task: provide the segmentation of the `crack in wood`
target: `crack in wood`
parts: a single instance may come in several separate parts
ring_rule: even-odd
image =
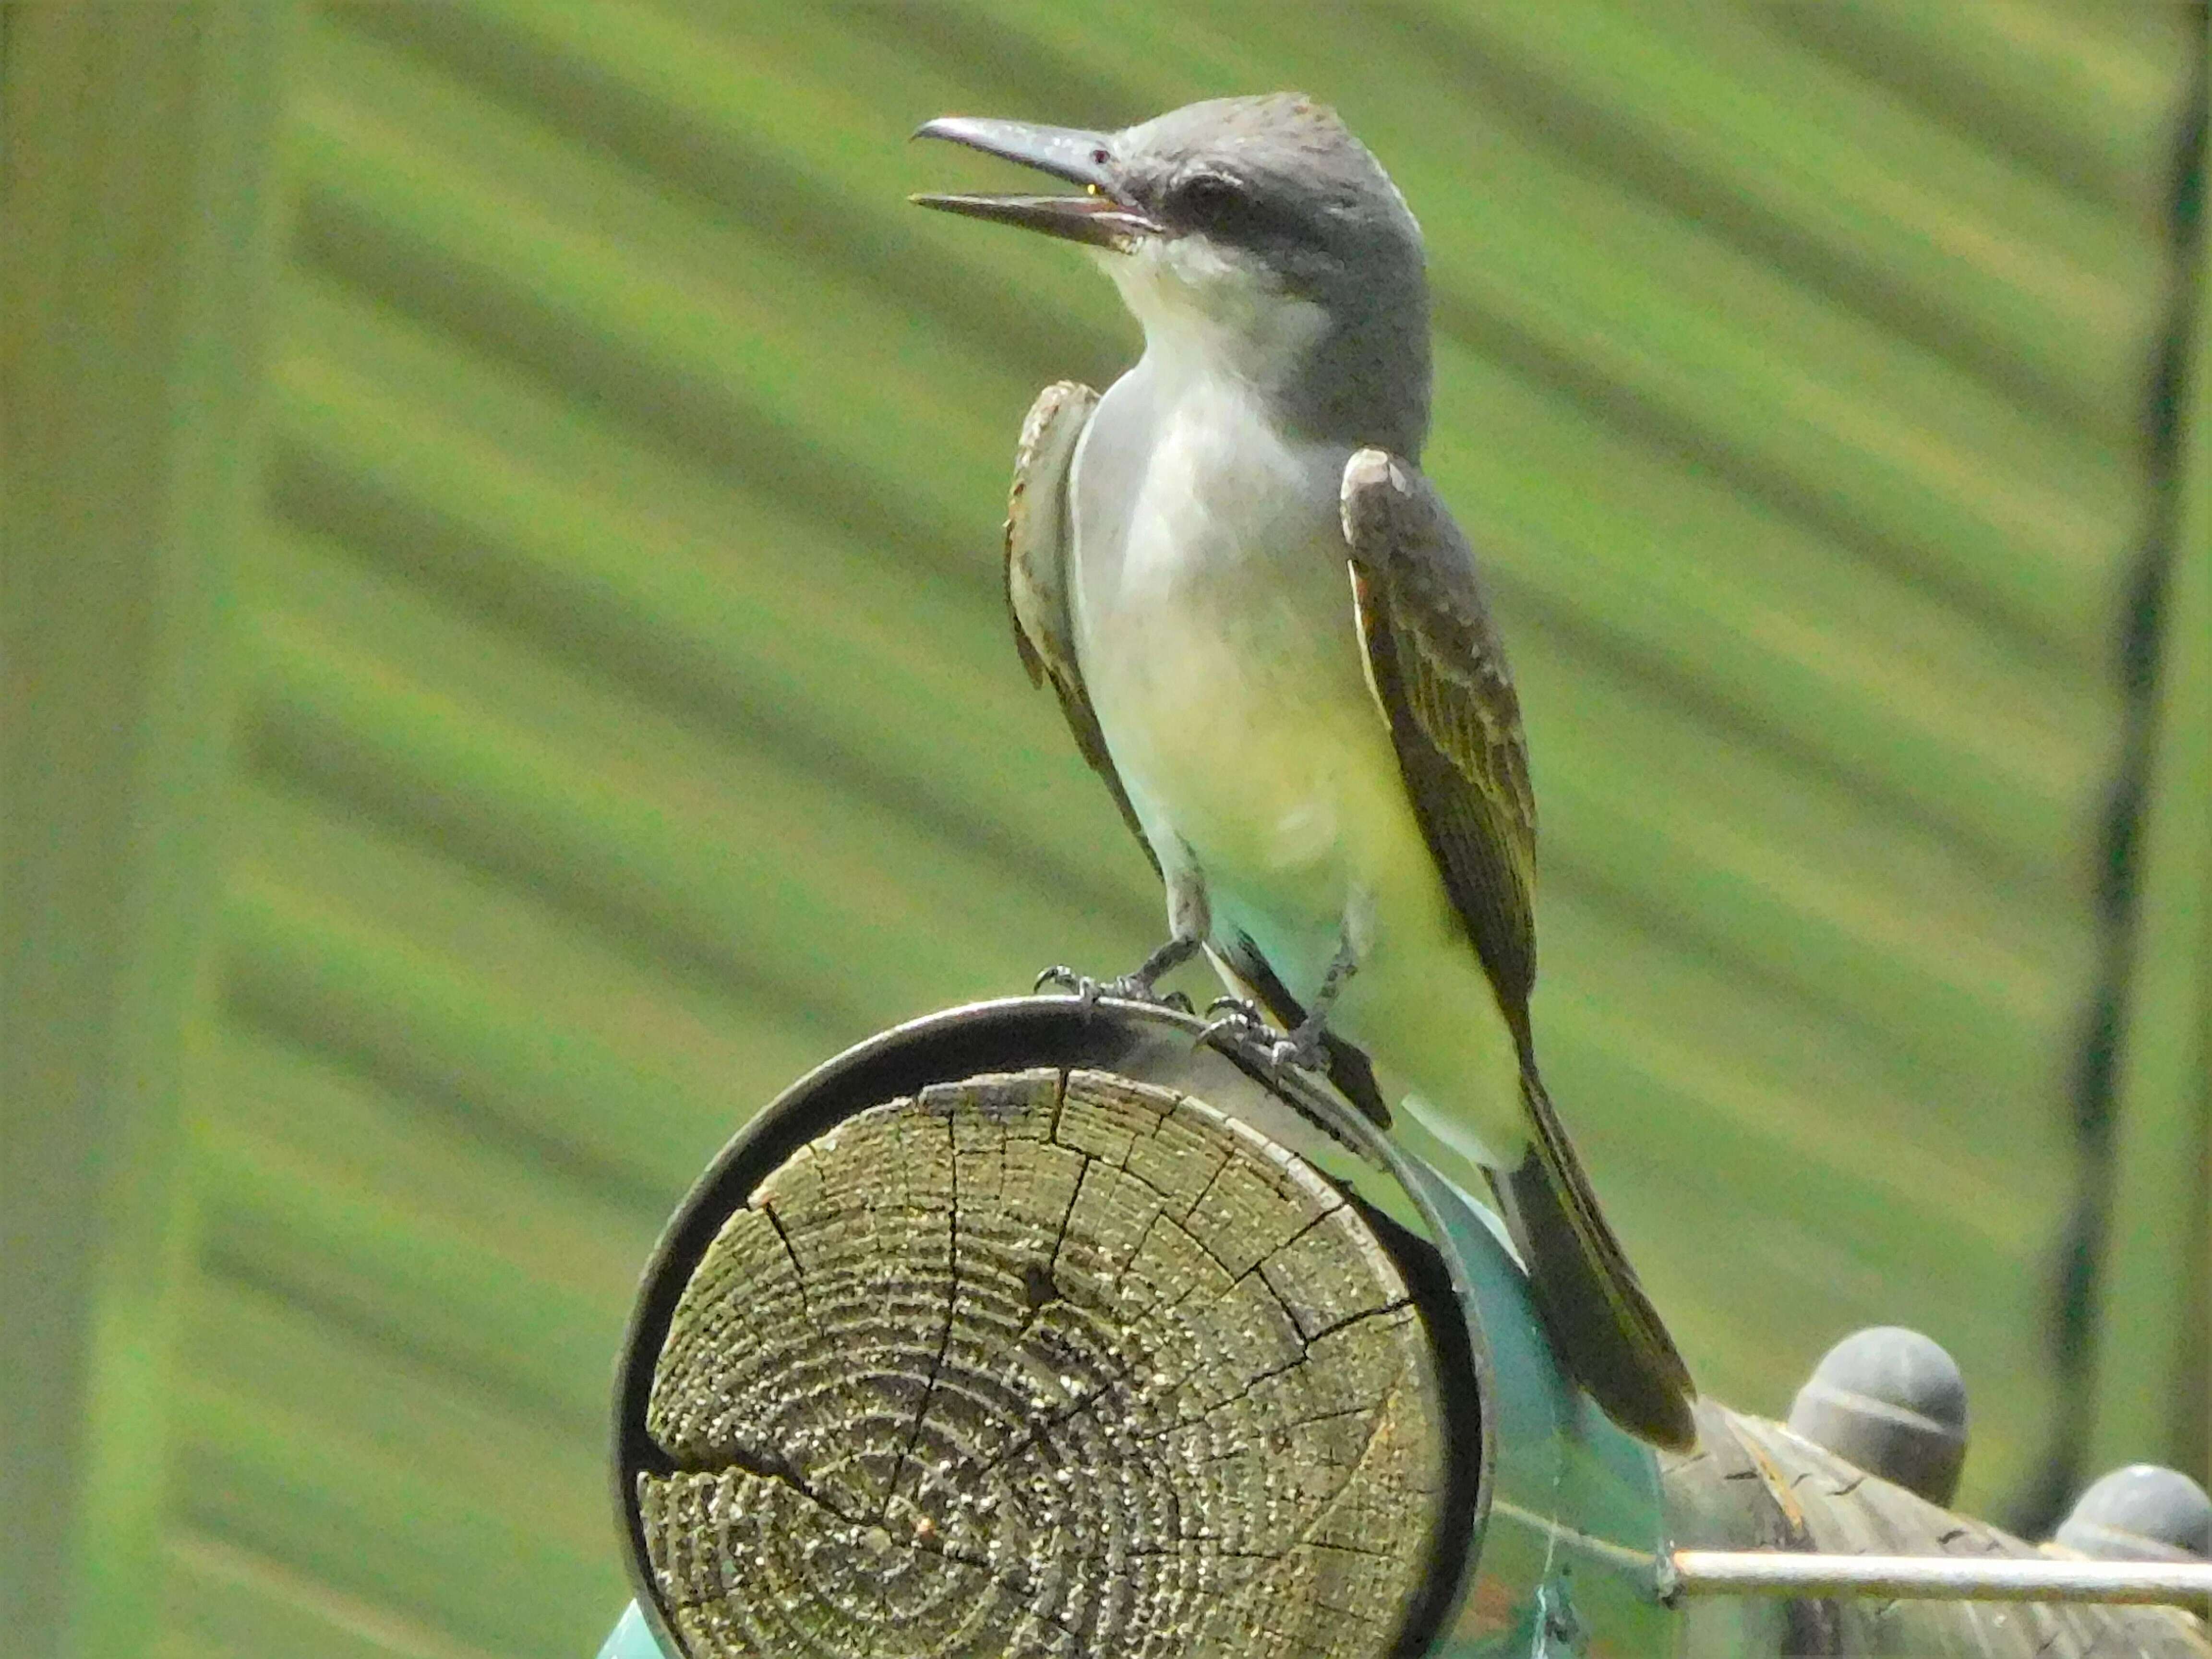
[[[1088,1073],[982,1077],[851,1116],[766,1180],[755,1203],[775,1237],[726,1227],[684,1291],[655,1378],[653,1417],[686,1454],[669,1474],[641,1474],[639,1496],[664,1596],[698,1659],[764,1650],[1047,1656],[1100,1651],[1367,1659],[1385,1653],[1428,1568],[1447,1471],[1436,1360],[1403,1278],[1346,1194],[1316,1172],[1189,1097]],[[775,1261],[798,1294],[748,1277]],[[936,1313],[925,1317],[918,1293],[943,1273]]]

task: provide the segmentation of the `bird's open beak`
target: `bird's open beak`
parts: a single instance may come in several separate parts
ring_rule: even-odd
[[[916,194],[910,198],[919,205],[1036,230],[1084,244],[1125,252],[1161,228],[1135,206],[1115,197],[1106,165],[1109,152],[1108,135],[1085,131],[986,118],[949,117],[929,121],[916,131],[915,137],[944,139],[1009,160],[1085,187],[1081,195],[1018,195]]]

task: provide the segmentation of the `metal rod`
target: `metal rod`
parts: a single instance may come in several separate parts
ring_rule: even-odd
[[[1666,1596],[1723,1595],[1876,1595],[1893,1598],[2196,1604],[2212,1597],[2212,1563],[2085,1560],[2045,1558],[1973,1558],[1831,1555],[1786,1552],[1683,1550],[1674,1552],[1662,1590]]]

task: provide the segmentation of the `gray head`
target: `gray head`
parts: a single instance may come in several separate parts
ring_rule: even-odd
[[[1427,297],[1420,230],[1387,173],[1330,109],[1298,94],[1281,94],[1199,102],[1113,134],[957,117],[930,122],[917,135],[958,142],[1085,186],[1080,196],[917,196],[922,204],[1045,231],[1096,248],[1157,354],[1238,375],[1276,403],[1285,417],[1316,438],[1383,447],[1416,459],[1427,427],[1430,369]]]

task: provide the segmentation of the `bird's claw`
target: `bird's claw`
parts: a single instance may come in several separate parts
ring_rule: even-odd
[[[1056,964],[1047,969],[1039,975],[1033,987],[1032,995],[1042,993],[1048,986],[1053,986],[1073,994],[1087,1015],[1102,994],[1115,994],[1113,986],[1078,972],[1067,966]]]
[[[1194,1046],[1212,1046],[1231,1054],[1272,1052],[1273,1032],[1262,1010],[1252,1001],[1227,995],[1212,1001],[1206,1009],[1206,1022],[1194,1039]]]
[[[1264,1029],[1268,1025],[1265,1012],[1253,1000],[1224,994],[1208,1003],[1206,1012],[1211,1023],[1206,1029],[1209,1034],[1218,1028],[1240,1027]]]
[[[1062,965],[1054,965],[1039,975],[1033,987],[1032,994],[1042,993],[1048,986],[1055,986],[1075,995],[1087,1009],[1103,997],[1163,1006],[1187,1014],[1195,1012],[1189,998],[1179,990],[1160,994],[1145,977],[1132,973],[1104,982]]]
[[[1263,1067],[1271,1078],[1279,1079],[1286,1070],[1292,1068],[1328,1075],[1328,1059],[1318,1030],[1304,1026],[1285,1035],[1270,1024],[1260,1006],[1244,999],[1225,996],[1216,1000],[1207,1007],[1208,1022],[1198,1035],[1196,1043],[1213,1046],[1234,1058],[1243,1058]]]
[[[1279,1073],[1285,1069],[1294,1068],[1327,1077],[1330,1073],[1328,1055],[1317,1034],[1308,1034],[1301,1029],[1271,1044],[1268,1052],[1269,1064]]]

